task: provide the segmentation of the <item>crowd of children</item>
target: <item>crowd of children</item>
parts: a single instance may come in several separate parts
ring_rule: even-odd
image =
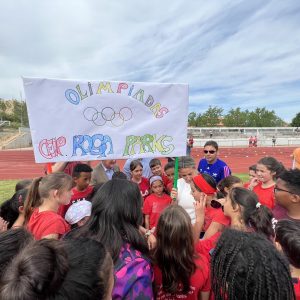
[[[159,159],[130,160],[126,163],[124,173],[114,166],[115,162],[103,163],[95,167],[108,177],[99,183],[99,174],[87,164],[78,162],[72,166],[72,174],[62,173],[63,167],[43,177],[19,182],[12,198],[4,202],[0,208],[0,299],[162,299],[222,299],[226,300],[249,299],[287,300],[300,299],[300,170],[288,170],[273,157],[264,157],[258,160],[257,164],[249,167],[249,182],[244,183],[240,178],[233,176],[227,164],[218,159],[218,145],[210,140],[204,147],[204,159],[197,165],[191,156],[179,157],[179,178],[174,189],[175,162],[170,160],[164,167]]]

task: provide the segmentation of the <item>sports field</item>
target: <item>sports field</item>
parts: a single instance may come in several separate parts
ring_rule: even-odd
[[[0,202],[10,197],[13,193],[16,182],[21,179],[32,178],[44,175],[44,164],[36,164],[34,160],[33,150],[5,150],[0,152]],[[221,148],[219,151],[219,157],[229,165],[233,173],[245,180],[248,180],[246,175],[249,166],[256,163],[261,157],[268,156],[272,156],[283,163],[289,169],[292,165],[292,160],[290,156],[295,147],[260,147],[256,148]],[[192,148],[192,155],[197,163],[203,157],[202,148]],[[124,164],[125,160],[117,160],[121,170]],[[162,159],[162,163],[166,164],[166,159]],[[91,165],[96,165],[98,161],[94,161]]]

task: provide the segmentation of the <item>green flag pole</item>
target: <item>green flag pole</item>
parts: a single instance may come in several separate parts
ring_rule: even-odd
[[[179,160],[177,156],[175,159],[175,165],[174,176],[174,180],[173,187],[177,189],[178,174]]]

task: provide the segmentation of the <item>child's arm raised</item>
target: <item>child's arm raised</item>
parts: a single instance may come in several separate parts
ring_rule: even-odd
[[[194,239],[195,243],[199,241],[200,234],[202,230],[204,223],[205,212],[206,198],[207,197],[206,194],[202,193],[199,199],[199,201],[194,202],[195,213],[196,217],[196,221],[193,226],[193,231]]]
[[[66,167],[68,163],[69,162],[59,162],[55,163],[52,167],[52,172],[54,173],[59,172],[63,172]]]
[[[145,227],[148,231],[150,229],[149,220],[150,222],[149,218],[150,220],[149,215],[145,215]]]

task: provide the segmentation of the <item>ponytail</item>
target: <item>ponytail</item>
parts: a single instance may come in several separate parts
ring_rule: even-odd
[[[29,220],[32,213],[32,209],[41,205],[41,198],[39,192],[39,185],[43,177],[39,177],[34,179],[29,189],[24,205],[24,214],[25,224],[27,224]]]
[[[27,224],[29,220],[32,213],[32,208],[39,207],[42,203],[42,199],[49,197],[50,190],[56,190],[60,191],[64,189],[66,190],[70,190],[72,186],[72,178],[71,176],[61,172],[57,173],[53,173],[48,175],[44,177],[40,177],[35,179],[30,187],[24,206],[25,218],[25,224]]]
[[[248,225],[253,228],[256,232],[264,235],[268,237],[268,238],[273,237],[275,236],[273,228],[272,220],[273,216],[269,208],[263,205],[259,205],[255,210],[250,216],[248,221]]]
[[[254,229],[258,233],[265,235],[269,239],[274,236],[274,231],[272,225],[272,220],[273,216],[270,210],[265,206],[259,203],[257,195],[253,192],[247,189],[239,187],[231,189],[229,196],[231,200],[233,208],[234,207],[239,204],[241,208],[241,216],[246,226]]]
[[[43,299],[47,298],[56,292],[60,287],[68,271],[68,266],[67,255],[59,241],[51,240],[42,240],[40,241],[32,242],[15,257],[11,264],[7,269],[2,278],[1,283],[0,298],[3,300],[8,300],[12,299],[16,300],[21,299]]]

